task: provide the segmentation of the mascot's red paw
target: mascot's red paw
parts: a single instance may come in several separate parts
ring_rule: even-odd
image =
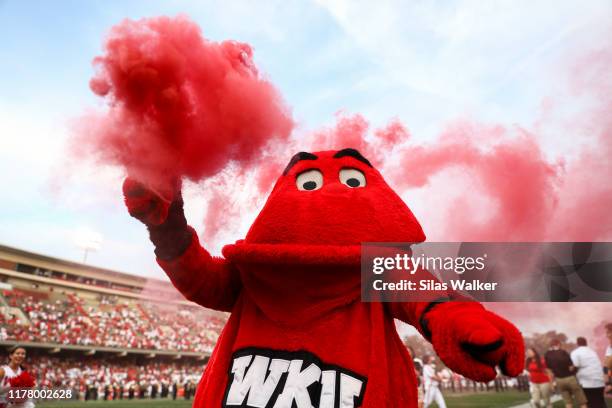
[[[168,215],[168,210],[171,203],[149,189],[145,187],[142,183],[128,177],[123,184],[123,192],[126,205],[131,216],[136,218],[147,225],[160,225],[165,221]]]
[[[489,381],[495,378],[497,374],[495,369],[498,365],[503,373],[510,376],[517,376],[523,371],[524,363],[524,342],[521,334],[513,324],[495,314],[484,309],[480,304],[473,302],[449,302],[436,305],[425,317],[425,323],[431,335],[431,341],[437,353],[443,362],[452,370],[476,381]]]

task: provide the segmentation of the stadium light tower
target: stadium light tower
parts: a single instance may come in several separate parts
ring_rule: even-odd
[[[77,230],[75,236],[75,241],[76,245],[84,251],[82,263],[86,263],[88,255],[90,251],[96,251],[100,249],[102,241],[102,235],[97,232],[87,228],[82,228]]]

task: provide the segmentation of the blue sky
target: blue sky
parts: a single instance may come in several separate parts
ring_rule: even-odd
[[[416,139],[431,140],[448,121],[461,116],[489,123],[530,125],[536,119],[544,97],[557,94],[561,74],[557,67],[581,50],[602,41],[612,19],[612,3],[606,0],[572,1],[496,1],[384,2],[337,1],[212,2],[206,1],[20,1],[0,0],[0,181],[4,192],[0,205],[0,243],[71,260],[80,260],[83,252],[75,243],[82,235],[100,238],[100,248],[87,258],[91,264],[161,278],[143,227],[129,217],[122,206],[120,191],[121,174],[111,169],[86,168],[68,161],[65,148],[71,122],[88,108],[101,105],[88,89],[92,58],[101,52],[103,37],[110,27],[123,19],[185,13],[200,25],[205,36],[214,40],[236,39],[254,46],[256,64],[282,92],[298,123],[297,135],[332,123],[336,110],[361,113],[376,125],[395,117],[402,119]],[[571,141],[557,135],[552,127],[542,134],[542,143],[549,155],[563,154],[571,149]],[[205,206],[206,196],[195,187],[189,195],[188,218],[197,226]],[[250,211],[240,229],[223,237],[226,242],[240,238],[254,214]]]

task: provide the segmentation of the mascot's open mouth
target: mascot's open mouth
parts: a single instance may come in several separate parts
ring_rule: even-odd
[[[224,246],[222,252],[225,258],[238,264],[277,264],[292,265],[296,264],[321,265],[341,265],[348,266],[350,265],[359,266],[361,261],[361,245],[323,245],[301,244],[283,244],[247,243],[243,240],[239,240],[234,244]]]

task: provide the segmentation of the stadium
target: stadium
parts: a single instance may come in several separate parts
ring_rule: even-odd
[[[5,351],[17,345],[27,349],[26,369],[34,374],[38,388],[69,390],[71,398],[51,401],[38,401],[36,406],[53,407],[107,406],[112,407],[152,406],[157,407],[190,407],[200,377],[227,318],[225,314],[203,308],[183,299],[168,281],[146,278],[55,258],[0,245],[0,346],[5,357]],[[507,407],[518,406],[528,398],[528,381],[525,375],[515,378],[500,377],[488,384],[474,382],[446,369],[443,384],[449,405],[454,407],[491,406]],[[432,353],[430,346],[416,335],[404,340],[421,356]]]
[[[552,407],[605,408],[612,403],[612,211],[612,75],[612,1],[518,2],[354,2],[339,0],[283,2],[164,2],[108,0],[104,2],[0,2],[0,71],[0,177],[3,193],[0,208],[0,408],[184,407],[205,408],[513,408]],[[451,244],[452,267],[446,280],[421,263],[429,280],[396,280],[401,267],[381,271],[381,296],[367,298],[370,275],[363,258],[369,243],[385,243],[379,255],[420,252],[409,245]],[[513,256],[507,263],[491,259],[470,278],[467,264],[487,256],[474,243],[505,243]],[[546,248],[518,263],[514,244]],[[561,242],[564,253],[547,251]],[[424,296],[414,297],[410,283]]]
[[[73,389],[74,399],[92,400],[141,399],[190,399],[226,319],[224,314],[204,309],[180,298],[169,283],[135,276],[44,256],[0,245],[0,345],[5,349],[18,345],[25,347],[28,353],[26,366],[34,372],[41,388]]]

